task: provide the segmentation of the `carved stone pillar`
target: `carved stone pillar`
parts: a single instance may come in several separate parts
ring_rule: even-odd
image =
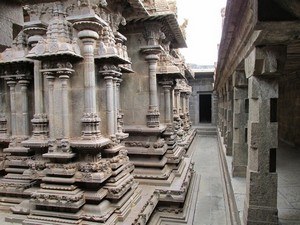
[[[20,80],[18,81],[11,77],[6,78],[7,80],[7,84],[10,89],[10,103],[11,125],[11,141],[9,144],[8,148],[4,148],[3,152],[8,155],[6,157],[6,166],[5,170],[7,174],[0,181],[0,191],[1,195],[4,194],[9,197],[28,197],[29,193],[25,193],[25,190],[33,185],[35,181],[30,177],[23,174],[28,168],[28,161],[32,155],[32,150],[28,148],[22,146],[21,142],[28,137],[28,95],[27,86],[29,83],[23,75],[23,74],[17,74],[16,77]]]
[[[218,95],[216,91],[213,91],[212,98],[212,122],[211,120],[212,125],[217,125],[218,115],[219,106],[218,101]]]
[[[171,107],[171,89],[173,82],[171,81],[164,81],[166,82],[162,82],[163,87],[164,91],[165,108],[165,123],[171,123],[171,114],[172,116]]]
[[[18,132],[17,124],[17,120],[16,103],[16,86],[17,82],[13,80],[8,80],[7,83],[8,87],[9,85],[10,95],[10,102],[11,120],[11,136],[13,137],[18,135],[17,130]]]
[[[180,90],[176,88],[174,91],[175,93],[175,99],[174,103],[175,101],[176,116],[180,117],[179,116],[181,110],[180,107],[181,109],[180,102]]]
[[[43,99],[42,90],[43,84],[42,86],[43,80],[40,72],[41,66],[41,62],[36,60],[34,62],[34,105],[35,113],[33,119],[31,120],[33,128],[32,134],[32,138],[30,139],[38,139],[41,141],[48,138],[48,119],[47,114],[44,113],[44,103]],[[31,142],[29,139],[27,143]]]
[[[71,153],[70,145],[69,140],[70,136],[69,125],[70,127],[69,120],[70,119],[69,112],[69,106],[68,85],[69,75],[73,73],[72,64],[69,62],[55,62],[50,64],[49,68],[43,69],[42,71],[48,82],[47,86],[48,92],[48,104],[49,126],[49,134],[48,149],[48,153],[42,155],[47,158],[63,158],[67,159],[72,158],[75,154]],[[59,69],[56,65],[60,65]]]
[[[59,78],[61,86],[61,90],[62,110],[61,115],[62,113],[62,138],[64,139],[68,139],[70,135],[69,128],[69,105],[68,88],[68,84],[69,76],[66,74],[62,75],[60,75]]]
[[[157,62],[159,59],[159,54],[161,53],[162,49],[160,45],[155,45],[150,41],[156,40],[154,37],[155,32],[152,29],[150,33],[149,32],[150,37],[146,37],[148,40],[148,44],[152,43],[151,45],[144,47],[141,48],[142,53],[146,55],[145,59],[148,63],[149,88],[149,105],[147,117],[147,126],[152,128],[157,127],[159,127],[159,118],[160,114],[159,113],[158,96],[156,71],[157,67]],[[157,44],[159,43],[154,42]],[[151,36],[154,35],[153,37]]]
[[[113,79],[113,104],[114,120],[114,131],[115,135],[117,132],[118,123],[117,125],[118,116],[118,105],[117,88],[117,83],[118,79],[119,78],[115,77]]]
[[[271,101],[278,98],[278,86],[277,81],[260,78],[253,76],[249,78],[249,90],[248,94],[249,100],[249,116],[248,129],[249,135],[248,155],[247,186],[245,206],[246,207],[245,220],[248,221],[244,224],[261,224],[261,221],[267,221],[271,224],[277,224],[277,173],[271,165],[275,163],[275,169],[276,167],[276,162],[271,162],[271,157],[275,154],[277,146],[277,134],[278,126],[277,122],[270,122]]]
[[[191,122],[190,118],[189,105],[190,104],[189,101],[191,94],[191,92],[189,91],[187,91],[185,96],[186,108],[186,115],[187,125],[187,129],[190,129],[192,123]]]
[[[46,147],[48,142],[48,134],[49,130],[48,125],[48,119],[47,115],[44,111],[43,87],[43,77],[40,72],[41,68],[41,61],[37,60],[34,60],[34,71],[33,69],[34,77],[34,115],[31,121],[33,130],[32,129],[32,134],[31,138],[27,140],[22,142],[23,146],[29,147],[33,146]],[[38,42],[43,39],[42,35],[46,33],[45,25],[39,22],[42,21],[35,21],[34,23],[26,26],[24,32],[28,34],[28,45],[32,47],[32,48],[36,46]]]
[[[21,99],[22,108],[22,112],[21,127],[22,133],[21,135],[25,138],[27,138],[29,135],[29,126],[28,105],[28,89],[29,81],[27,80],[20,80],[19,83],[21,92],[21,96],[22,100]]]
[[[221,118],[221,104],[222,100],[221,98],[221,94],[218,90],[217,97],[218,95],[218,116],[217,125],[221,133],[221,123],[222,125]]]
[[[182,108],[182,113],[185,117],[186,113],[186,92],[181,92],[181,96]]]
[[[233,102],[232,101],[232,86],[231,81],[228,81],[226,85],[226,117],[225,117],[227,128],[225,137],[226,151],[226,155],[232,156],[232,123],[233,125],[232,106]]]
[[[104,77],[104,79],[106,83],[106,105],[107,127],[107,132],[111,139],[115,140],[117,132],[117,128],[118,124],[117,125],[118,117],[118,102],[117,97],[118,99],[117,88],[117,83],[121,74],[116,66],[110,64],[106,64],[100,68],[99,74]]]
[[[156,54],[150,54],[146,56],[146,61],[148,62],[149,66],[149,107],[147,117],[147,126],[150,127],[158,127],[159,125],[159,115],[158,104],[157,87],[157,83],[156,72],[157,62],[159,58]]]
[[[248,130],[248,158],[246,194],[244,214],[244,224],[250,225],[267,224],[278,224],[277,195],[276,151],[278,144],[277,102],[278,96],[278,79],[275,77],[281,74],[284,68],[286,53],[286,47],[282,46],[268,46],[260,48],[255,48],[245,60],[245,69],[248,80],[249,113]]]
[[[119,139],[123,139],[128,137],[128,133],[124,133],[123,130],[123,123],[124,125],[123,118],[124,114],[123,114],[121,109],[120,106],[120,84],[122,81],[123,80],[119,78],[117,79],[116,88],[116,102],[117,108],[116,106],[117,118],[117,138]]]
[[[107,132],[110,137],[111,137],[115,134],[114,129],[114,121],[115,123],[114,116],[114,105],[113,86],[113,77],[111,76],[105,76],[106,86],[106,106],[107,124]]]
[[[83,127],[82,133],[84,138],[88,138],[87,139],[100,136],[100,119],[97,113],[96,106],[96,101],[95,78],[95,73],[94,52],[95,40],[99,38],[99,36],[97,32],[90,30],[82,30],[78,33],[78,37],[82,40],[83,46],[82,50],[82,54],[84,58],[84,86],[85,90],[84,95],[84,114],[82,119]]]
[[[53,73],[44,73],[48,82],[48,107],[49,125],[49,136],[50,140],[56,139],[55,138],[54,123],[54,118],[55,114],[54,109],[54,81],[55,77],[51,74]]]
[[[233,158],[232,163],[232,175],[234,176],[245,177],[246,175],[247,160],[248,156],[247,133],[248,111],[247,100],[248,95],[247,82],[244,71],[236,71],[233,75],[233,85],[234,89],[233,96],[234,101],[233,116],[233,150],[232,154]]]
[[[225,102],[226,96],[224,92],[224,90],[223,88],[221,95],[222,96],[221,101],[222,101],[221,106],[221,116],[222,120],[221,129],[221,135],[224,139],[225,142],[225,138],[226,134],[225,136],[227,129],[226,122],[225,117],[226,119],[226,100]]]
[[[186,110],[186,114],[189,115],[189,100],[191,93],[189,92],[187,92],[185,96]]]

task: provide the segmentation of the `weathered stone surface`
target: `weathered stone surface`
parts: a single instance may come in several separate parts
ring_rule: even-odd
[[[14,41],[12,47],[1,53],[0,70],[1,85],[0,108],[0,168],[4,175],[0,180],[0,194],[3,198],[3,208],[11,206],[10,210],[16,217],[8,216],[6,221],[27,224],[66,224],[81,223],[122,224],[122,220],[129,224],[146,224],[157,206],[162,202],[169,204],[168,210],[182,203],[181,211],[186,209],[192,200],[187,194],[191,183],[195,184],[192,160],[184,155],[195,135],[190,123],[188,101],[191,90],[185,80],[186,67],[177,47],[185,47],[185,41],[175,17],[174,4],[165,3],[165,8],[158,9],[159,5],[150,3],[144,5],[140,2],[129,1],[124,4],[119,2],[66,0],[40,4],[30,4],[24,7],[28,14],[24,29]],[[132,16],[138,15],[146,20],[162,11],[169,15],[154,21],[148,21],[146,26],[141,22],[132,20]],[[178,92],[178,121],[174,121],[173,106],[173,90],[176,84]],[[166,61],[174,66],[158,69],[157,64],[163,67]],[[131,33],[131,29],[137,26],[140,32]],[[174,214],[170,216],[176,221],[182,220]],[[143,189],[137,181],[145,184]],[[127,20],[132,22],[125,27]],[[190,212],[189,221],[193,217]],[[160,57],[162,51],[165,57]]]

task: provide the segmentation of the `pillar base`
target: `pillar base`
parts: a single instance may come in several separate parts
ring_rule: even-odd
[[[235,177],[246,177],[246,171],[247,169],[245,165],[232,165],[232,176]]]
[[[260,172],[248,171],[247,178],[247,196],[245,200],[244,219],[244,225],[257,225],[261,224],[268,225],[273,225],[278,224],[277,196],[277,173],[266,173]]]
[[[254,206],[246,206],[245,204],[245,208],[246,210],[244,216],[244,224],[247,225],[278,225],[278,212],[277,208],[270,207]]]

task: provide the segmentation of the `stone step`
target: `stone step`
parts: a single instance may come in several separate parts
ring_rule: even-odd
[[[207,136],[213,136],[217,135],[217,132],[215,127],[200,127],[202,128],[197,128],[197,134]]]

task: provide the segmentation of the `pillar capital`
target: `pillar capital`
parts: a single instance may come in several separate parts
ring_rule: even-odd
[[[16,83],[17,84],[16,80],[8,79],[10,80],[6,80],[8,86],[11,87],[15,87]]]
[[[232,78],[233,80],[232,84],[234,88],[235,87],[239,88],[246,87],[248,86],[248,81],[246,77],[245,70],[236,70],[233,74]]]
[[[103,78],[107,81],[112,81],[113,80],[113,76],[110,76],[108,75]]]
[[[159,60],[159,56],[158,56],[163,50],[161,46],[160,45],[157,45],[153,46],[147,46],[141,47],[141,52],[146,55],[145,60],[149,62],[149,63],[153,62],[157,62]]]
[[[159,45],[161,41],[162,40],[166,38],[165,34],[161,31],[162,24],[158,22],[149,22],[145,24],[144,37],[147,42],[148,45],[151,46]]]
[[[91,39],[91,41],[94,40],[99,39],[99,35],[96,31],[90,30],[84,29],[86,30],[82,30],[78,32],[78,36],[83,42],[84,43],[85,43]]]
[[[159,84],[165,89],[171,89],[173,85],[173,81],[160,81]]]
[[[285,64],[287,53],[287,47],[282,45],[278,46],[273,46],[255,47],[245,60],[244,62],[245,64],[245,73],[247,78],[252,77],[250,76],[271,75],[279,75],[283,72]]]
[[[18,83],[22,86],[28,87],[27,86],[31,83],[29,82],[31,81],[27,80],[23,79],[25,80],[20,80]]]
[[[102,66],[101,66],[99,70],[99,74],[105,77],[110,77],[114,78],[119,79],[120,76],[121,78],[122,73],[120,72],[120,68],[119,68],[116,66],[112,64],[106,64]]]

